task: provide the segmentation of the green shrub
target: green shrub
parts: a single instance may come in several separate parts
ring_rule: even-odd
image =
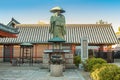
[[[98,75],[99,75],[100,79],[101,80],[114,80],[114,78],[118,72],[117,69],[118,71],[118,67],[114,66],[110,65],[112,66],[107,65],[109,66],[102,67],[104,68],[100,71]]]
[[[120,80],[120,74],[117,74],[114,78],[114,80]]]
[[[113,64],[104,63],[102,64],[98,64],[94,65],[91,71],[92,72],[96,70],[97,69],[99,69],[104,66],[117,66]]]
[[[108,65],[108,63],[104,63],[102,64],[95,64],[92,69],[91,72],[95,71],[96,69],[100,69],[102,66],[107,65]]]
[[[111,64],[102,64],[102,65],[94,70],[91,74],[92,75],[90,75],[93,80],[120,80],[119,78],[120,78],[118,74],[120,74],[120,68],[118,66]],[[96,67],[100,65],[101,64],[97,64]],[[95,67],[95,66],[94,65],[94,67]]]
[[[87,60],[85,61],[87,62],[83,63],[84,69],[86,71],[92,71],[93,66],[97,65],[95,64],[100,64],[107,63],[104,59],[100,58],[91,58]]]
[[[79,66],[79,65],[81,62],[81,57],[79,56],[74,56],[74,63],[78,68]]]

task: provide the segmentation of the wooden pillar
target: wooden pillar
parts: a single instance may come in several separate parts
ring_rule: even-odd
[[[112,52],[112,45],[108,45],[107,48],[108,52]]]
[[[22,51],[22,63],[23,65],[24,55],[24,50],[25,50],[23,46]]]
[[[113,62],[113,58],[112,51],[112,45],[108,45],[107,48],[108,49],[107,53],[108,51],[107,56],[107,60],[109,63]]]
[[[33,64],[33,58],[34,46],[32,48],[32,66]],[[36,52],[36,54],[37,54],[37,53]]]
[[[49,49],[49,45],[51,44],[46,44],[48,45],[47,48],[48,49]]]
[[[20,49],[19,60],[19,67],[21,62],[21,57],[22,49],[20,45]]]
[[[13,56],[13,46],[11,45],[9,45],[10,55],[10,62],[12,60]]]
[[[75,46],[76,45],[72,44],[72,53],[75,54]]]
[[[37,44],[33,47],[35,47],[35,60],[37,60]]]
[[[100,46],[99,51],[102,52],[104,51],[104,46]]]

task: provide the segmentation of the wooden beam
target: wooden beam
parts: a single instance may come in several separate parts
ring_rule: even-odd
[[[11,37],[16,38],[17,36],[18,35],[14,34],[8,32],[2,31],[0,29],[0,36],[3,37],[9,37],[10,38]]]

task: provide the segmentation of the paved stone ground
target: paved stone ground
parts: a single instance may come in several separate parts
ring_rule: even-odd
[[[90,72],[85,72],[84,70],[80,70],[80,74],[84,77],[85,80],[92,80],[90,77]]]
[[[63,74],[65,75],[61,77],[52,77],[50,76],[50,72],[48,72],[48,69],[40,69],[40,64],[35,64],[32,66],[27,65],[29,64],[25,64],[21,66],[11,66],[11,64],[9,63],[0,63],[0,80],[91,80],[89,76],[89,72],[86,72],[82,70],[74,69],[66,69],[66,70]],[[111,64],[116,64],[116,65],[120,66],[120,63],[113,63]]]
[[[120,68],[120,62],[118,63],[112,63],[118,65]]]
[[[17,66],[12,66],[9,64],[0,64],[0,80],[86,80],[80,72],[80,70],[76,69],[66,69],[66,71],[62,74],[65,76],[59,77],[54,77],[50,76],[50,72],[48,72],[48,69],[40,69],[39,65],[38,64],[36,65],[31,66],[27,65],[19,66],[15,67]]]

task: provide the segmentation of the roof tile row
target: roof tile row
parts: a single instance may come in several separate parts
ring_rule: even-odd
[[[88,43],[91,44],[113,44],[118,43],[118,41],[114,31],[111,25],[112,24],[101,24],[103,25],[99,24],[68,24],[67,26],[66,24],[67,34],[65,35],[65,39],[67,43],[80,43],[81,37],[87,37],[88,39]],[[0,43],[20,43],[24,42],[37,43],[47,43],[50,38],[52,38],[52,37],[49,33],[49,26],[51,25],[47,24],[43,25],[37,24],[19,24],[15,27],[20,28],[17,30],[21,33],[19,33],[17,38],[4,38],[0,39]]]

